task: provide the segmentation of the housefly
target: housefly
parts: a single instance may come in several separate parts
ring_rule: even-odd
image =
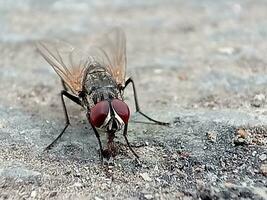
[[[59,45],[42,42],[37,42],[37,49],[43,57],[52,67],[61,79],[63,87],[60,96],[62,103],[65,116],[65,126],[58,136],[46,149],[49,150],[60,138],[70,124],[69,118],[64,98],[68,98],[85,109],[87,118],[94,132],[99,144],[100,150],[100,155],[102,162],[104,157],[108,159],[116,156],[116,149],[113,142],[115,137],[115,133],[123,129],[123,135],[127,145],[137,159],[138,156],[132,148],[127,137],[127,130],[130,113],[129,107],[124,101],[123,93],[127,86],[131,84],[133,91],[136,111],[152,122],[161,125],[168,125],[168,123],[161,122],[151,118],[142,112],[138,103],[136,90],[134,82],[132,78],[125,79],[126,73],[126,37],[124,31],[119,28],[114,28],[109,32],[102,36],[100,40],[85,53],[67,43],[63,43]],[[106,131],[107,139],[107,148],[103,149],[100,137],[99,131]]]

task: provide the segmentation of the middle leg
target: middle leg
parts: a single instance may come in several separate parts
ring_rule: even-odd
[[[135,87],[134,80],[133,82],[132,78],[129,78],[125,83],[125,85],[123,89],[124,90],[131,82],[134,94],[135,105],[136,111],[149,120],[152,121],[157,124],[162,125],[169,125],[169,123],[159,121],[152,118],[148,116],[144,113],[141,110],[138,102],[136,89]]]

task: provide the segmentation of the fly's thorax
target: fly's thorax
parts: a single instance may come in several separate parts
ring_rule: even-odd
[[[97,128],[107,132],[108,133],[114,133],[117,131],[121,130],[124,125],[127,124],[129,119],[130,113],[129,109],[126,103],[125,104],[122,100],[116,99],[112,99],[110,100],[106,100],[98,102],[96,105],[91,108],[89,118],[90,123]]]
[[[114,79],[108,72],[108,71],[103,69],[99,64],[98,67],[88,69],[84,78],[84,90],[87,94],[87,101],[89,104],[90,108],[97,104],[98,102],[111,99],[118,98],[121,96],[120,91],[117,84]]]
[[[117,87],[117,84],[113,77],[109,72],[99,65],[97,65],[97,67],[88,68],[88,70],[86,71],[83,83],[85,88],[89,94],[94,90],[100,88],[104,87],[109,86]]]

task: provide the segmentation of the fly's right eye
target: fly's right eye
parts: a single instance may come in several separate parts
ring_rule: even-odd
[[[98,128],[102,126],[103,125],[106,118],[109,112],[109,105],[108,101],[102,101],[98,103],[92,108],[91,107],[90,118],[90,123],[94,126]]]

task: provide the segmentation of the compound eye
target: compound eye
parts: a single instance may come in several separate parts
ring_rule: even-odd
[[[102,126],[103,125],[105,120],[108,115],[109,111],[109,105],[108,101],[102,101],[98,103],[92,108],[91,107],[90,118],[90,123],[94,126],[98,128]]]
[[[112,100],[111,104],[116,113],[118,114],[125,124],[127,124],[130,116],[130,111],[128,106],[127,105],[127,104],[120,100],[116,99]]]

